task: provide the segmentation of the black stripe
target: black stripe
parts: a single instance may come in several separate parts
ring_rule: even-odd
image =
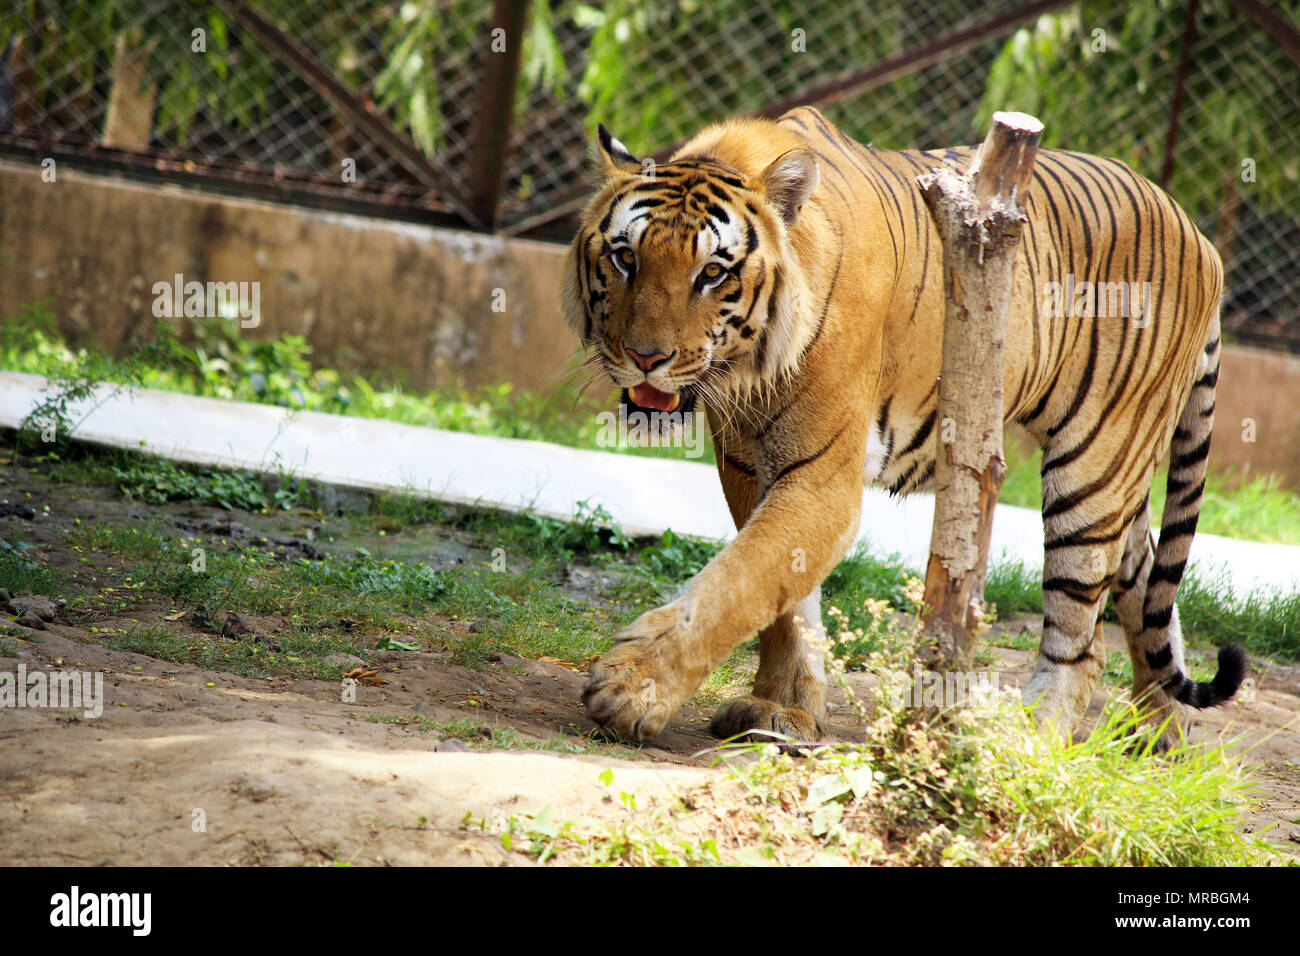
[[[1119,582],[1118,593],[1122,594],[1130,591],[1135,587],[1142,576],[1144,570],[1152,555],[1152,551],[1143,546],[1143,558],[1137,565],[1131,577],[1124,579]]]
[[[724,463],[749,477],[756,477],[757,472],[754,468],[734,458],[727,453],[724,457]]]
[[[1199,517],[1199,512],[1172,523],[1162,523],[1160,531],[1160,543],[1163,547],[1166,542],[1182,536],[1194,534],[1197,526]]]
[[[1044,592],[1062,593],[1077,603],[1090,606],[1096,603],[1105,587],[1106,581],[1096,585],[1091,585],[1064,577],[1054,577],[1044,580],[1042,587]]]
[[[1211,436],[1207,435],[1200,444],[1188,450],[1179,452],[1171,461],[1171,470],[1182,470],[1199,463],[1208,457],[1210,446]]]
[[[899,457],[901,458],[919,449],[929,437],[937,420],[937,410],[932,410],[909,442],[899,453]]]
[[[1084,533],[1093,529],[1096,525],[1083,528],[1056,538],[1046,540],[1044,544],[1045,552],[1061,548],[1072,547],[1080,547],[1090,545],[1108,545],[1114,542],[1118,535],[1110,535],[1090,536]]]
[[[1163,582],[1178,584],[1181,580],[1185,568],[1186,560],[1170,565],[1157,564],[1153,566],[1148,577],[1148,586]]]
[[[1165,630],[1171,622],[1173,611],[1173,604],[1162,609],[1148,610],[1144,612],[1143,626],[1145,630]]]
[[[913,462],[906,470],[887,490],[892,495],[899,495],[903,494],[908,485],[910,480],[916,473],[918,463]]]
[[[1204,492],[1206,483],[1203,478],[1196,487],[1180,498],[1176,505],[1180,509],[1190,506],[1201,498]]]
[[[813,454],[790,464],[781,469],[772,480],[765,492],[773,487],[784,478],[796,470],[805,466],[817,460],[836,443],[843,433],[845,426],[841,426],[834,436],[823,447]]]
[[[1042,656],[1055,664],[1063,666],[1079,664],[1091,659],[1093,656],[1089,648],[1085,648],[1082,652],[1071,658],[1057,656],[1044,649],[1040,650]]]
[[[1157,652],[1146,651],[1144,656],[1149,669],[1157,672],[1163,670],[1171,664],[1173,659],[1173,655],[1171,643],[1167,642]]]

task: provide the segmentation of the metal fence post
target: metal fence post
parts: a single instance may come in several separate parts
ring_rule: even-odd
[[[493,23],[480,93],[480,106],[474,128],[474,140],[468,173],[468,208],[488,232],[496,228],[499,202],[509,141],[528,5],[527,0],[495,0]]]
[[[1171,110],[1160,179],[1160,187],[1167,190],[1172,176],[1174,163],[1174,152],[1178,135],[1188,69],[1190,64],[1191,49],[1195,40],[1198,0],[1188,0],[1186,16],[1179,61],[1171,106]]]

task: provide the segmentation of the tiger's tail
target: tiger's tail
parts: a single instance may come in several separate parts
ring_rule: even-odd
[[[1178,701],[1199,709],[1221,704],[1234,696],[1245,678],[1247,661],[1243,647],[1228,643],[1219,650],[1217,671],[1212,681],[1196,682],[1187,677],[1183,656],[1183,640],[1174,604],[1199,518],[1206,477],[1220,364],[1220,321],[1216,311],[1195,381],[1183,409],[1172,438],[1164,508],[1154,560],[1148,576],[1143,611],[1143,630],[1141,645],[1153,682]]]

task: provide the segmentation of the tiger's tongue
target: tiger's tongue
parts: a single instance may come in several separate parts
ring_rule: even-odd
[[[679,395],[666,393],[655,388],[647,383],[643,383],[630,389],[630,396],[637,406],[668,412],[673,411],[679,403],[680,399]]]

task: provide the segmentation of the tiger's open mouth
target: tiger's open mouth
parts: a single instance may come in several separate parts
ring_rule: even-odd
[[[679,412],[685,414],[693,411],[697,400],[696,392],[689,386],[675,393],[666,393],[646,383],[642,383],[629,389],[623,389],[621,396],[621,403],[627,406],[631,411],[656,412]]]

